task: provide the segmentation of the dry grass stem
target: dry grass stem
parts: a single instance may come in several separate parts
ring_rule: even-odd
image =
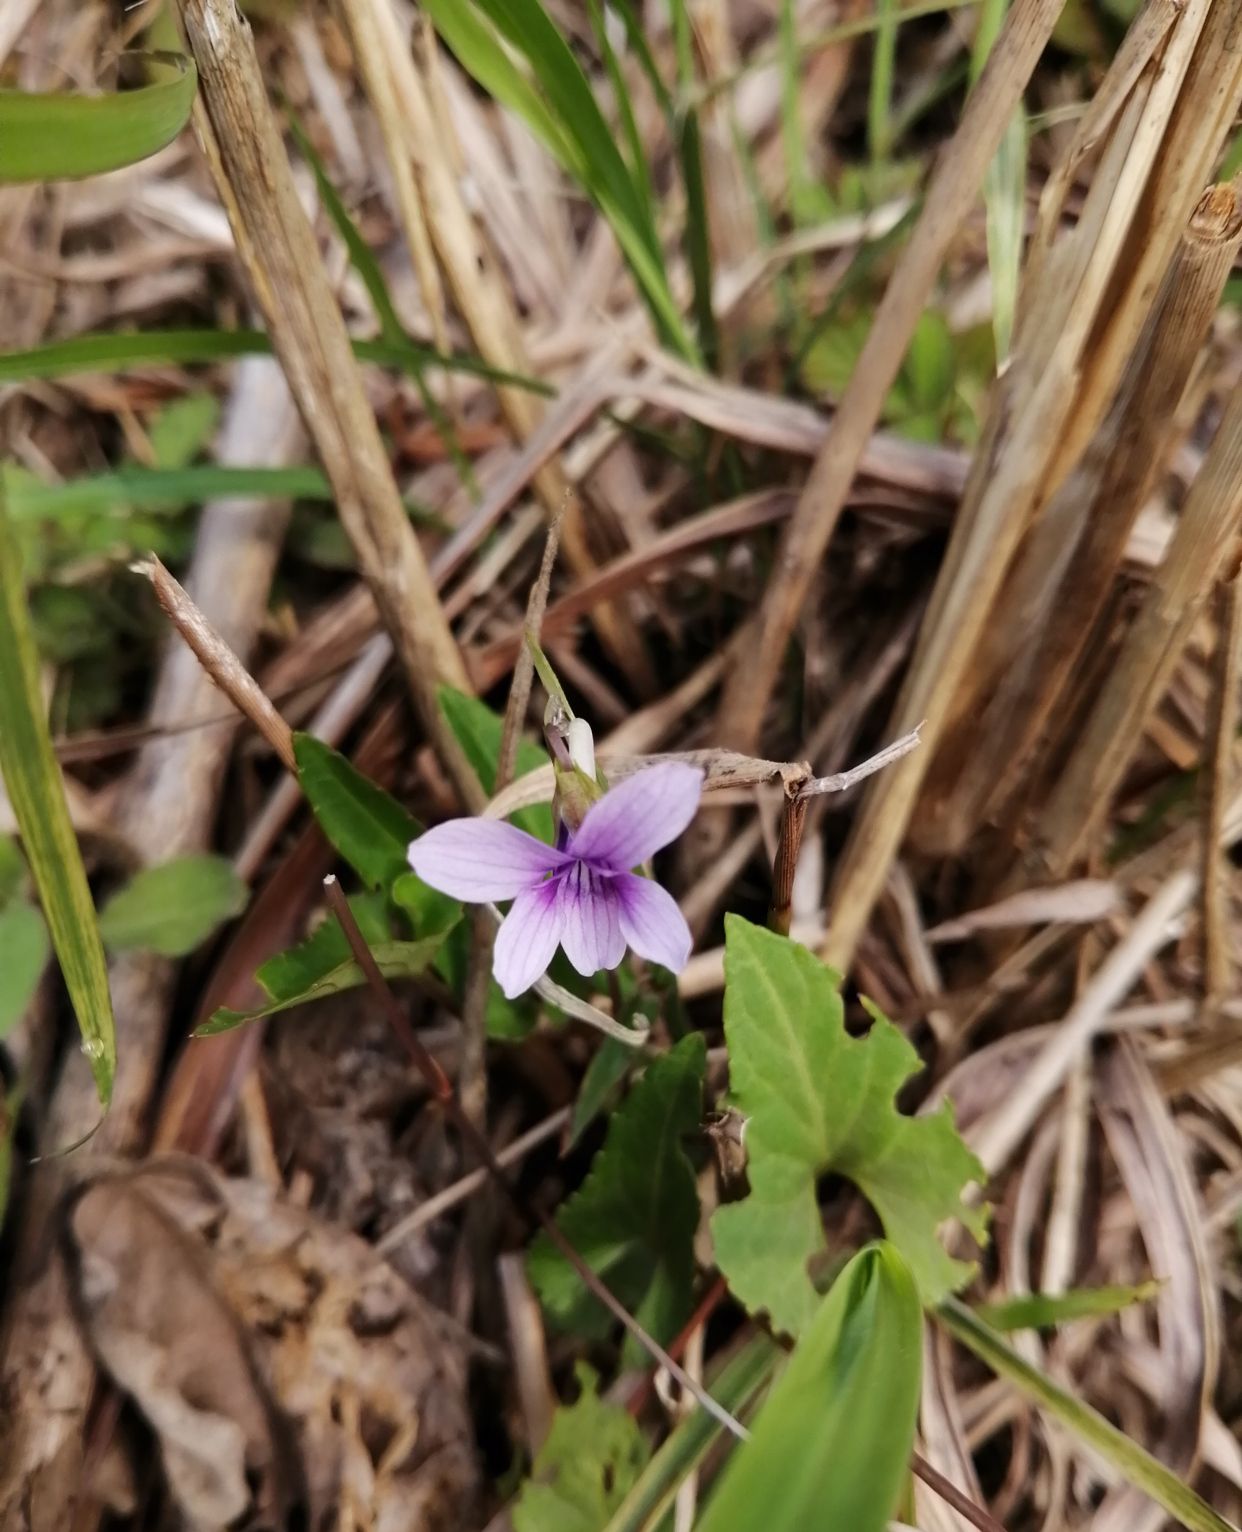
[[[1203,775],[1201,857],[1204,988],[1210,1007],[1231,990],[1234,970],[1230,932],[1232,864],[1223,846],[1226,811],[1236,778],[1234,762],[1238,730],[1239,686],[1242,675],[1242,574],[1235,570],[1218,588],[1216,603],[1216,648],[1213,696],[1206,739]]]
[[[297,776],[291,730],[254,679],[182,587],[157,558],[151,557],[134,568],[149,579],[162,608],[197,658],[204,671],[237,708],[263,736],[287,770]]]
[[[199,74],[224,197],[241,255],[290,386],[333,489],[339,514],[393,641],[422,720],[469,808],[479,807],[483,795],[465,754],[440,715],[435,693],[442,683],[469,691],[469,681],[393,477],[386,452],[351,353],[348,336],[293,183],[288,161],[268,99],[249,27],[230,0],[182,0],[182,16]]]

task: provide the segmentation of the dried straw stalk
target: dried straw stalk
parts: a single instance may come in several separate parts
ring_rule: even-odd
[[[1133,28],[1067,156],[1073,164],[1106,134],[1078,224],[1057,242],[1042,230],[1010,369],[994,394],[992,410],[893,726],[895,731],[926,719],[926,736],[933,749],[942,741],[960,687],[969,675],[987,624],[1009,620],[996,603],[1012,561],[1035,518],[1061,487],[1074,464],[1067,442],[1081,454],[1120,382],[1123,365],[1146,323],[1160,283],[1203,187],[1190,181],[1187,164],[1205,174],[1220,146],[1228,119],[1216,105],[1217,73],[1226,73],[1234,104],[1242,98],[1242,54],[1230,54],[1220,6],[1192,0],[1170,18],[1167,0],[1152,0],[1145,23]],[[931,750],[916,754],[879,780],[856,824],[832,890],[833,917],[824,954],[835,966],[846,968],[911,820]],[[1207,110],[1198,111],[1199,92],[1211,97]],[[1157,275],[1152,268],[1158,254],[1164,263]],[[1060,217],[1056,199],[1047,213]]]
[[[1039,822],[1036,848],[1050,876],[1059,877],[1086,852],[1110,807],[1146,721],[1163,694],[1192,629],[1230,555],[1236,552],[1242,524],[1242,383],[1234,388],[1200,472],[1188,494],[1169,552],[1086,723],[1074,755],[1055,784]]]
[[[231,0],[181,0],[184,27],[199,70],[203,110],[197,118],[245,267],[296,401],[333,488],[341,519],[395,646],[424,725],[470,809],[481,807],[484,797],[473,770],[437,706],[437,688],[444,683],[469,691],[469,680],[402,501],[351,352],[345,326],[318,254],[313,231],[298,199],[281,136],[269,104],[250,29]]]
[[[1083,457],[1033,527],[998,602],[994,620],[953,703],[954,717],[924,788],[912,834],[921,850],[945,853],[960,850],[981,822],[1002,812],[1006,800],[1029,789],[1036,760],[1056,759],[1065,734],[1067,696],[1122,566],[1129,537],[1140,512],[1176,443],[1167,427],[1191,375],[1242,240],[1242,182],[1212,187],[1199,201],[1182,236],[1162,290],[1107,417]]]

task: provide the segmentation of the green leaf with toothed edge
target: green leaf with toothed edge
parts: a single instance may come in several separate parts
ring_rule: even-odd
[[[731,914],[726,919],[724,1026],[729,1055],[731,1101],[745,1117],[750,1195],[718,1209],[711,1224],[717,1262],[735,1294],[752,1310],[767,1310],[776,1328],[797,1335],[809,1322],[819,1303],[807,1264],[826,1250],[816,1191],[817,1179],[830,1172],[852,1180],[875,1208],[890,1240],[912,1270],[925,1302],[936,1302],[968,1281],[974,1266],[950,1257],[937,1236],[940,1224],[957,1218],[980,1240],[986,1228],[986,1212],[962,1200],[968,1183],[985,1181],[984,1169],[957,1134],[947,1104],[933,1116],[906,1117],[897,1111],[893,1097],[921,1065],[913,1046],[870,1005],[873,1025],[863,1038],[846,1034],[839,978],[806,948]]]
[[[699,1127],[706,1055],[703,1035],[695,1033],[683,1038],[670,1052],[653,1060],[610,1120],[608,1136],[581,1188],[562,1206],[556,1222],[564,1235],[614,1294],[658,1341],[667,1342],[689,1313],[694,1264],[693,1241],[700,1214],[694,1170],[685,1152],[685,1142]],[[527,1268],[548,1314],[557,1327],[590,1337],[605,1336],[615,1322],[544,1234],[532,1244]]]
[[[408,847],[421,831],[421,825],[392,796],[368,779],[340,753],[309,734],[294,734],[294,750],[299,782],[321,830],[342,858],[373,888],[387,888],[407,867]]]
[[[598,1377],[589,1365],[580,1361],[575,1370],[580,1395],[574,1403],[558,1407],[550,1429],[512,1511],[514,1532],[597,1532],[625,1497],[650,1455],[643,1432],[628,1409],[598,1398]]]

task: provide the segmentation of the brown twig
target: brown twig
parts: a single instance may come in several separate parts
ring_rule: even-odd
[[[787,787],[783,799],[778,846],[773,862],[771,903],[768,915],[768,924],[771,929],[784,936],[789,936],[795,873],[810,799],[800,789]]]
[[[292,731],[233,651],[178,582],[157,557],[152,556],[132,567],[150,580],[161,607],[212,680],[264,737],[287,770],[296,775]]]
[[[523,1193],[506,1179],[501,1164],[487,1140],[463,1110],[445,1072],[422,1043],[377,966],[335,877],[325,879],[325,892],[353,954],[392,1028],[421,1074],[440,1107],[525,1220],[536,1222],[596,1299],[616,1318],[653,1359],[666,1369],[681,1387],[689,1392],[718,1423],[741,1440],[749,1439],[748,1431],[681,1367],[626,1309],[581,1256],[546,1212],[530,1203]]]
[[[911,1467],[914,1473],[926,1483],[930,1489],[981,1532],[1005,1532],[1004,1526],[985,1509],[972,1500],[917,1452],[911,1454]]]
[[[1213,696],[1204,748],[1201,856],[1204,992],[1213,1011],[1231,989],[1233,963],[1230,956],[1229,915],[1231,861],[1222,846],[1226,808],[1231,798],[1234,779],[1234,753],[1238,722],[1238,690],[1242,659],[1242,571],[1235,569],[1217,591],[1217,648]]]

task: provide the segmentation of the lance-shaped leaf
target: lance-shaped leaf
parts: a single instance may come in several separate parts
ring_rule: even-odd
[[[699,1525],[699,1532],[798,1532],[815,1527],[834,1532],[883,1532],[897,1504],[908,1470],[920,1391],[922,1316],[918,1293],[908,1269],[892,1247],[883,1243],[862,1250],[843,1270],[815,1314],[755,1423],[752,1439],[733,1453]]]
[[[863,1038],[847,1035],[838,978],[806,948],[731,915],[726,920],[726,982],[724,1021],[730,1061],[731,1101],[745,1115],[750,1193],[744,1200],[721,1207],[711,1221],[717,1261],[736,1295],[754,1310],[767,1310],[777,1328],[798,1335],[819,1305],[807,1263],[826,1249],[815,1184],[831,1172],[853,1180],[875,1208],[890,1239],[910,1267],[925,1302],[932,1304],[969,1280],[974,1267],[949,1256],[938,1238],[938,1225],[956,1217],[981,1239],[987,1215],[962,1201],[967,1184],[984,1179],[983,1168],[958,1136],[947,1104],[932,1116],[908,1117],[896,1111],[894,1094],[921,1066],[915,1050],[899,1031],[872,1008],[873,1026]]]
[[[89,886],[66,803],[63,780],[53,752],[39,684],[38,663],[25,600],[20,557],[0,493],[0,765],[48,926],[102,1102],[109,1101],[116,1062],[115,1031],[104,954]]]
[[[699,1214],[694,1172],[682,1143],[699,1128],[705,1055],[703,1036],[691,1033],[663,1057],[654,1059],[611,1121],[608,1135],[584,1184],[564,1206],[557,1221],[562,1232],[614,1294],[658,1340],[667,1341],[688,1315],[694,1266],[693,1240]],[[544,1235],[532,1246],[529,1262],[530,1276],[549,1314],[560,1327],[589,1336],[604,1336],[614,1322]]]
[[[11,90],[0,91],[0,182],[22,182],[84,177],[119,168],[147,158],[175,138],[188,119],[197,83],[194,62],[182,54],[153,53],[144,56],[151,82],[138,90],[95,95],[67,92],[40,94]]]

